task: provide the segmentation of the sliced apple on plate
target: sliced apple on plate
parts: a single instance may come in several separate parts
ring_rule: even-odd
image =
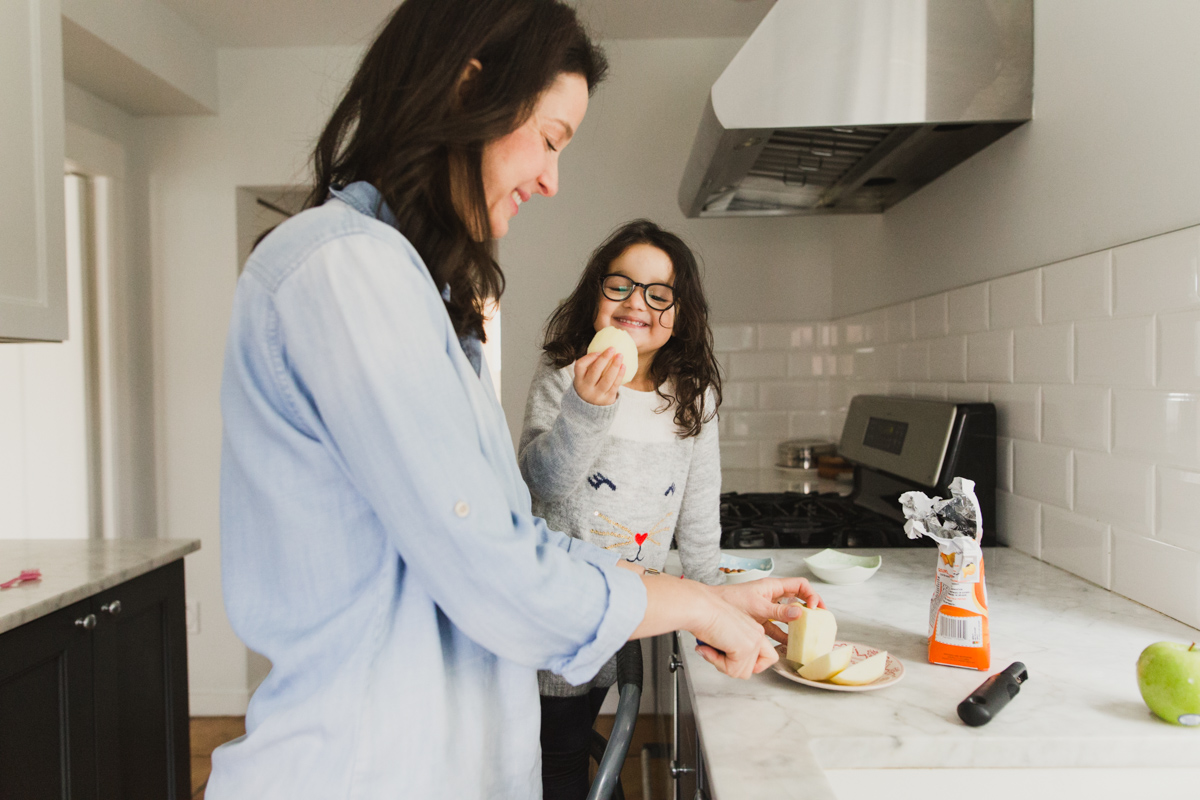
[[[829,678],[830,683],[849,686],[860,686],[872,683],[880,678],[884,673],[886,667],[888,655],[886,651],[881,651],[865,659],[849,666]]]
[[[848,667],[853,653],[853,646],[841,646],[819,657],[802,667],[797,671],[801,678],[816,681],[824,681],[828,680]]]

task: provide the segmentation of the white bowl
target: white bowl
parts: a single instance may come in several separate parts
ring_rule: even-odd
[[[827,583],[841,585],[862,583],[875,574],[881,566],[883,556],[857,556],[830,549],[825,549],[814,555],[804,559],[807,566],[818,578]]]
[[[746,582],[769,576],[773,571],[774,563],[772,558],[748,558],[733,556],[722,553],[719,563],[719,568],[745,570],[741,572],[733,572],[725,573],[725,583],[732,584]]]

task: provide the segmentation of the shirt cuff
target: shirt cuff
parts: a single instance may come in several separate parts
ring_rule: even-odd
[[[569,537],[569,543],[567,549],[571,556],[599,567],[607,567],[614,566],[620,557],[616,551],[607,550],[584,540]]]
[[[647,593],[640,577],[629,571],[615,566],[600,569],[607,582],[608,592],[607,608],[594,637],[578,649],[574,655],[550,665],[550,669],[573,685],[580,685],[592,679],[609,659],[620,649],[644,618],[647,604]]]
[[[572,382],[562,396],[560,413],[568,416],[573,424],[587,427],[599,432],[607,431],[615,417],[620,398],[610,405],[594,405],[579,397]]]

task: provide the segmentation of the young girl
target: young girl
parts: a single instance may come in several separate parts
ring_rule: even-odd
[[[696,259],[682,239],[644,219],[623,225],[593,253],[576,288],[549,318],[543,357],[530,389],[519,450],[519,466],[533,496],[533,511],[552,528],[618,553],[624,560],[661,571],[675,536],[685,576],[709,584],[718,584],[720,471],[716,413],[720,400],[720,382]],[[615,658],[588,684],[576,686],[549,672],[539,672],[542,709],[543,788],[545,800],[586,797],[589,735],[608,687],[615,681]],[[637,346],[637,364],[624,364],[614,350],[584,355],[594,334],[609,325],[628,332]],[[634,377],[622,386],[622,378],[632,372]]]

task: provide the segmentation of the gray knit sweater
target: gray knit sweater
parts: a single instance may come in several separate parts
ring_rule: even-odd
[[[720,583],[719,520],[720,467],[716,419],[704,424],[698,437],[680,438],[673,422],[674,412],[655,392],[638,392],[623,386],[613,406],[594,406],[581,399],[573,388],[573,364],[557,370],[543,357],[531,386],[518,453],[519,466],[533,497],[533,513],[544,518],[550,528],[612,550],[629,561],[662,570],[673,536],[677,541],[685,576],[709,584]],[[609,686],[615,681],[615,658],[588,684],[574,687],[553,673],[539,672],[539,684],[542,695],[569,696],[586,693],[590,688]]]

